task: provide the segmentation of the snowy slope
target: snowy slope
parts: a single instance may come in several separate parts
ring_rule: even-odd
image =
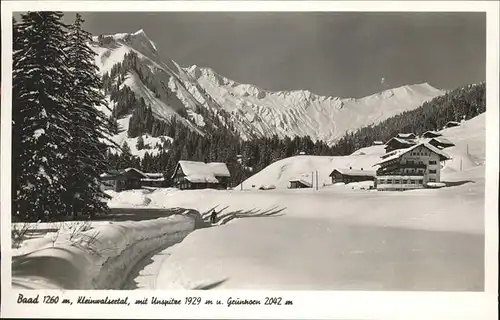
[[[217,74],[213,70],[196,66],[182,68],[174,60],[161,58],[154,44],[142,30],[129,34],[123,33],[104,37],[105,41],[95,36],[90,46],[97,53],[96,64],[102,74],[109,72],[116,63],[123,61],[124,55],[131,51],[137,52],[140,60],[140,67],[145,76],[151,78],[151,82],[147,87],[134,72],[129,72],[124,82],[118,85],[130,87],[138,98],[142,97],[151,106],[155,117],[167,121],[174,118],[196,131],[201,133],[207,121],[201,114],[197,113],[197,108],[201,107],[217,114],[222,123],[232,122],[237,132],[245,139],[257,136],[268,136],[277,135],[282,138],[286,136],[309,136],[314,140],[320,139],[330,143],[341,137],[345,132],[378,122],[407,110],[415,109],[424,102],[445,93],[426,83],[395,88],[360,99],[345,99],[319,96],[306,90],[270,92],[253,85],[241,84]],[[121,144],[126,137],[122,134],[114,140]],[[228,118],[221,117],[219,109],[229,113]],[[128,128],[126,116],[121,123],[124,130]],[[157,98],[150,89],[152,85],[159,94]],[[185,119],[180,114],[187,115]]]
[[[451,161],[447,161],[443,171],[444,174],[460,171],[460,165],[464,171],[471,168],[484,165],[486,158],[486,140],[485,136],[486,128],[486,114],[484,113],[467,121],[463,121],[459,127],[448,128],[441,131],[442,137],[446,138],[454,143],[455,147],[446,148],[445,151],[453,158]]]
[[[244,181],[243,186],[244,189],[256,189],[261,186],[274,185],[278,189],[286,189],[289,185],[289,180],[300,177],[307,181],[312,182],[312,172],[318,171],[318,175],[319,187],[331,184],[330,174],[335,168],[344,169],[352,167],[352,169],[373,171],[372,165],[379,160],[380,155],[374,154],[369,155],[341,156],[310,156],[306,155],[287,158],[277,161],[262,170],[253,176]],[[239,185],[236,189],[240,189]],[[317,177],[314,177],[315,182]]]
[[[185,112],[187,108],[196,108],[197,100],[190,96],[177,77],[179,67],[174,61],[164,61],[160,60],[156,47],[143,30],[130,34],[105,35],[103,40],[95,36],[89,45],[96,53],[95,62],[99,69],[101,74],[109,73],[114,65],[123,61],[125,55],[131,52],[137,53],[140,61],[140,68],[145,77],[151,78],[152,84],[159,94],[158,98],[146,84],[142,82],[138,75],[133,71],[128,72],[123,82],[118,84],[122,89],[125,85],[132,90],[138,99],[143,98],[147,104],[151,106],[153,114],[156,118],[167,121],[175,119],[198,133],[204,134],[190,121],[179,114]],[[120,145],[126,140],[131,113],[118,120],[119,128],[121,133],[112,138]]]
[[[379,145],[363,148],[356,151],[351,155],[331,157],[323,156],[296,156],[276,161],[253,176],[244,181],[243,189],[254,189],[264,185],[275,185],[278,189],[287,188],[291,178],[303,177],[308,181],[312,181],[311,172],[318,171],[320,187],[331,183],[330,173],[336,168],[346,168],[370,170],[374,170],[373,165],[380,160],[380,156],[385,153],[384,146]],[[456,146],[444,149],[446,153],[451,156],[452,160],[446,162],[442,172],[444,178],[448,175],[458,172],[462,167],[462,172],[483,165],[485,160],[485,113],[474,118],[463,122],[461,126],[441,130],[442,136],[453,142]]]

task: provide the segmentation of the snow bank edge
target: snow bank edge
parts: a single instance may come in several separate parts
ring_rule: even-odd
[[[63,239],[57,242],[51,247],[44,248],[12,258],[12,287],[18,289],[106,289],[120,289],[130,273],[138,262],[153,251],[180,242],[197,227],[197,219],[191,209],[183,214],[172,215],[168,217],[142,221],[128,221],[101,226],[81,233],[71,239]]]

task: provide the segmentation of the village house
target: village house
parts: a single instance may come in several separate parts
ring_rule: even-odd
[[[416,142],[410,139],[406,139],[395,137],[393,137],[386,143],[385,150],[387,153],[395,150],[407,148],[416,145]]]
[[[451,159],[445,152],[428,143],[421,143],[412,147],[404,149],[399,149],[383,156],[381,160],[373,166],[380,166],[376,173],[376,179],[375,183],[377,190],[384,191],[390,190],[401,191],[428,187],[440,182],[440,178],[441,162],[447,160]]]
[[[429,140],[428,143],[438,148],[442,149],[455,146],[455,144],[443,137],[437,137]]]
[[[337,168],[333,170],[329,176],[330,176],[332,180],[332,184],[339,183],[345,183],[345,184],[353,182],[370,181],[374,181],[375,177],[375,172],[371,171],[367,171],[362,168],[359,170],[354,169],[353,170],[351,166],[349,169],[341,169]]]
[[[101,180],[103,184],[105,189],[112,189],[117,192],[125,190],[137,189],[141,189],[141,180],[147,178],[145,174],[139,170],[134,168],[128,168],[123,170],[112,170],[108,172],[101,175]]]
[[[440,137],[442,134],[436,131],[427,131],[422,134],[423,139],[424,138],[431,138]]]
[[[290,184],[290,189],[307,188],[312,188],[312,182],[308,181],[307,181],[303,178],[296,178],[289,180]]]
[[[230,173],[225,163],[218,162],[208,163],[193,161],[188,161],[182,160],[177,163],[172,176],[172,179],[175,187],[183,190],[186,189],[203,189],[207,188],[216,189],[225,189],[229,186],[230,180]]]

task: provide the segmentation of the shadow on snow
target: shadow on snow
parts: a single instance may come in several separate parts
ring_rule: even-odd
[[[210,226],[210,219],[211,213],[215,210],[217,211],[217,220],[214,225],[221,225],[225,224],[234,219],[243,218],[271,217],[279,216],[284,215],[282,211],[286,209],[285,207],[281,208],[277,206],[271,208],[267,210],[256,209],[244,210],[239,210],[223,212],[229,208],[229,205],[219,210],[216,210],[219,206],[216,206],[200,214],[208,226]]]

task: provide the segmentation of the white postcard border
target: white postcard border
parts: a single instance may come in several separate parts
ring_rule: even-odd
[[[212,1],[167,1],[163,2],[153,1],[2,1],[2,34],[1,183],[1,244],[2,248],[1,283],[1,313],[3,317],[27,317],[106,318],[212,318],[346,318],[396,318],[411,319],[415,318],[436,319],[462,318],[467,319],[497,319],[498,265],[498,244],[499,108],[499,64],[498,2],[492,1],[386,1],[340,2],[318,1]],[[12,57],[11,12],[29,10],[94,11],[433,11],[487,12],[487,113],[485,226],[485,292],[481,293],[344,291],[239,291],[235,290],[193,291],[39,291],[40,296],[57,294],[76,301],[77,296],[110,297],[129,297],[130,302],[145,297],[157,296],[163,298],[175,297],[183,299],[188,296],[198,296],[209,299],[226,301],[229,297],[247,299],[263,299],[268,296],[279,296],[294,302],[293,306],[189,306],[132,306],[128,307],[93,305],[53,306],[45,304],[31,305],[18,305],[16,301],[18,292],[11,289],[10,223],[11,113],[11,69]]]

